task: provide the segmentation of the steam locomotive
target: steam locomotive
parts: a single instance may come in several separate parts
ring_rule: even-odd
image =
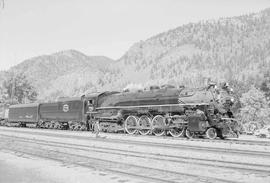
[[[238,137],[237,121],[235,119],[231,110],[234,101],[231,88],[226,84],[219,88],[214,84],[210,84],[206,87],[200,88],[189,88],[181,87],[177,88],[171,85],[153,86],[146,90],[142,90],[132,91],[126,90],[122,92],[112,91],[88,94],[75,98],[60,98],[57,102],[47,103],[37,103],[12,105],[9,107],[8,118],[4,123],[9,126],[24,126],[44,128],[80,130],[97,130],[105,132],[124,132],[130,134],[138,133],[142,135],[147,135],[152,134],[160,136],[169,134],[174,137],[184,136],[191,138],[198,136],[205,136],[210,139],[230,137]]]

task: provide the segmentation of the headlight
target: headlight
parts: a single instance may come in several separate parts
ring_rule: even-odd
[[[207,122],[206,121],[202,121],[201,120],[200,125],[203,130],[207,128],[208,126]]]
[[[234,102],[234,98],[232,98],[229,100],[233,103]]]

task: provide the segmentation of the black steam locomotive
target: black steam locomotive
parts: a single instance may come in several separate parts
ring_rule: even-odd
[[[231,112],[231,108],[234,103],[231,90],[227,84],[218,89],[215,84],[210,84],[206,87],[202,88],[188,88],[182,87],[176,88],[170,85],[159,86],[153,86],[146,90],[139,90],[131,92],[127,90],[123,92],[115,92],[113,91],[87,94],[77,98],[62,98],[56,102],[50,103],[41,103],[13,105],[9,107],[9,115],[6,124],[10,126],[29,126],[43,128],[65,129],[78,130],[92,130],[96,127],[99,131],[110,132],[125,132],[129,134],[133,134],[138,133],[142,135],[152,134],[159,136],[170,134],[174,137],[185,136],[189,138],[196,136],[206,136],[211,139],[220,138],[224,138],[228,136],[238,136],[237,122]]]

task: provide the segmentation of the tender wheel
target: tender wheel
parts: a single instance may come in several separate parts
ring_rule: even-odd
[[[137,131],[137,121],[138,121],[137,117],[133,116],[128,116],[128,117],[125,121],[125,127],[124,125],[125,131],[129,134],[135,134]]]
[[[139,127],[142,129],[139,129],[139,133],[142,135],[146,135],[150,134],[151,130],[151,120],[148,116],[144,115],[140,117],[138,121]]]
[[[206,134],[207,138],[211,139],[215,139],[217,136],[217,132],[215,128],[209,128],[208,130],[207,128]]]
[[[45,128],[49,129],[50,127],[50,122],[46,121]]]
[[[85,125],[84,124],[79,122],[75,122],[76,126],[76,130],[79,131],[84,131],[85,127]]]
[[[68,128],[72,131],[76,131],[76,127],[77,128],[75,123],[73,121],[69,121],[68,124],[69,127]]]
[[[81,130],[82,131],[86,131],[87,129],[86,124],[82,124],[81,127],[80,131]]]
[[[74,131],[75,127],[74,125],[70,125],[69,128],[71,131]]]
[[[55,121],[51,121],[50,123],[50,127],[48,128],[53,129],[54,129],[55,123]]]
[[[60,123],[56,121],[54,124],[54,128],[57,129],[61,129],[61,123]]]
[[[161,116],[162,115],[158,115],[154,117],[152,121],[152,133],[157,136],[163,136],[165,133],[165,128],[166,124],[165,121],[165,117]]]
[[[193,132],[188,129],[186,129],[185,134],[187,138],[190,138],[188,139],[194,138],[195,134],[194,132]]]
[[[39,120],[37,124],[37,128],[44,128],[44,122],[41,120]]]

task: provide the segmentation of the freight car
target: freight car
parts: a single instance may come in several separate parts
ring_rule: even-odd
[[[165,85],[161,87],[153,86],[144,91],[140,90],[133,92],[128,91],[120,92],[104,92],[87,94],[77,98],[63,98],[56,102],[24,105],[15,105],[10,107],[9,118],[9,123],[24,126],[34,126],[42,128],[49,128],[79,130],[93,130],[93,126],[98,126],[99,130],[106,132],[125,132],[129,134],[133,134],[138,133],[142,135],[152,134],[159,136],[170,134],[175,137],[185,136],[191,138],[197,135],[201,135],[206,136],[211,139],[218,137],[223,138],[230,135],[237,136],[237,128],[235,128],[236,122],[231,111],[231,107],[233,104],[233,100],[230,89],[227,85],[217,89],[216,84],[212,84],[203,88],[186,88],[184,87],[176,88],[170,85]]]
[[[56,129],[87,130],[86,116],[84,114],[84,101],[79,97],[77,98],[68,98],[62,99],[56,102],[48,103],[39,103],[25,104],[11,105],[9,108],[8,122],[8,126],[35,127],[41,128]]]
[[[8,126],[19,126],[26,127],[26,126],[30,127],[35,127],[37,123],[39,120],[39,108],[40,104],[36,103],[32,103],[28,104],[22,104],[12,105],[9,107],[8,120]]]

